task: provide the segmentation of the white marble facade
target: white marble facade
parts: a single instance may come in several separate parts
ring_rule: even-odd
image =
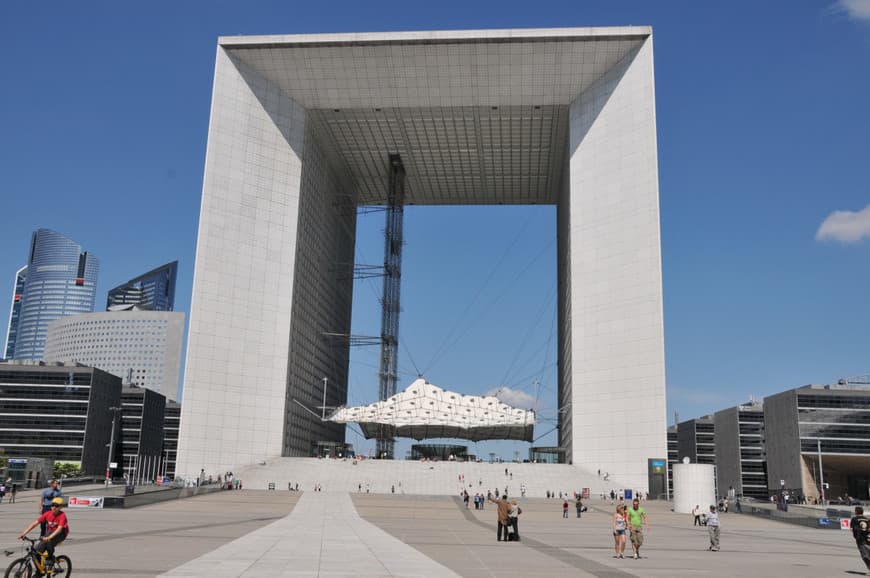
[[[608,472],[625,487],[646,488],[646,458],[666,458],[666,416],[652,32],[649,27],[625,27],[242,37],[219,39],[195,270],[178,465],[178,475],[215,474],[282,455],[306,455],[309,441],[342,434],[299,410],[293,399],[319,406],[320,376],[346,383],[347,350],[323,344],[323,332],[349,332],[351,285],[335,264],[352,261],[355,205],[384,203],[388,153],[400,152],[407,172],[407,202],[418,204],[550,204],[559,206],[560,402],[564,410],[559,439],[575,465]],[[339,384],[328,405],[346,402],[346,391]]]

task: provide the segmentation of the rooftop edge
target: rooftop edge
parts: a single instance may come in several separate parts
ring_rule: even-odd
[[[311,34],[218,36],[218,45],[226,47],[253,47],[282,45],[287,46],[299,46],[373,44],[393,43],[397,44],[434,43],[461,41],[481,42],[502,41],[523,41],[597,39],[642,37],[652,35],[652,26],[616,26],[612,27],[579,27],[555,28],[448,30],[350,33],[325,33]]]

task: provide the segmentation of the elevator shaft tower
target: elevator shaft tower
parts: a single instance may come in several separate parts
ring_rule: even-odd
[[[382,304],[381,351],[379,375],[379,400],[385,400],[396,394],[401,277],[401,263],[403,240],[403,227],[405,188],[405,170],[399,154],[389,154],[389,176],[386,215],[384,260],[384,278]],[[376,454],[378,458],[393,459],[395,442],[390,431],[381,426],[376,441]]]

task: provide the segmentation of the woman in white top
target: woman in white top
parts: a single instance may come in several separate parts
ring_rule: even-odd
[[[521,509],[518,505],[516,499],[511,499],[511,507],[509,511],[509,516],[508,520],[513,532],[515,536],[515,540],[519,541],[520,537],[518,531],[518,517],[521,513]]]
[[[625,515],[625,510],[623,505],[618,505],[612,519],[612,527],[615,544],[615,553],[614,558],[623,558],[626,545],[626,529],[627,527]]]
[[[696,525],[702,525],[701,522],[701,513],[702,513],[699,505],[696,505],[692,511],[692,515],[694,516],[694,521],[693,526]]]

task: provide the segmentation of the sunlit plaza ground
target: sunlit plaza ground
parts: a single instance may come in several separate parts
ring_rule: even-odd
[[[666,502],[645,503],[651,525],[640,560],[613,558],[609,502],[589,500],[590,511],[577,520],[573,507],[563,519],[560,500],[538,498],[521,501],[520,543],[495,541],[496,508],[491,503],[483,512],[465,508],[457,498],[367,494],[313,493],[244,490],[224,492],[130,509],[69,509],[71,536],[60,550],[72,557],[75,576],[257,576],[465,576],[469,577],[584,576],[770,576],[809,577],[863,575],[865,571],[849,532],[804,528],[737,514],[722,515],[721,552],[709,552],[706,528],[693,527],[691,516],[671,513]],[[0,504],[0,542],[5,548],[14,544],[16,533],[37,515],[36,493],[21,493],[16,504]],[[341,511],[345,502],[360,518]],[[303,505],[328,504],[322,512]]]

